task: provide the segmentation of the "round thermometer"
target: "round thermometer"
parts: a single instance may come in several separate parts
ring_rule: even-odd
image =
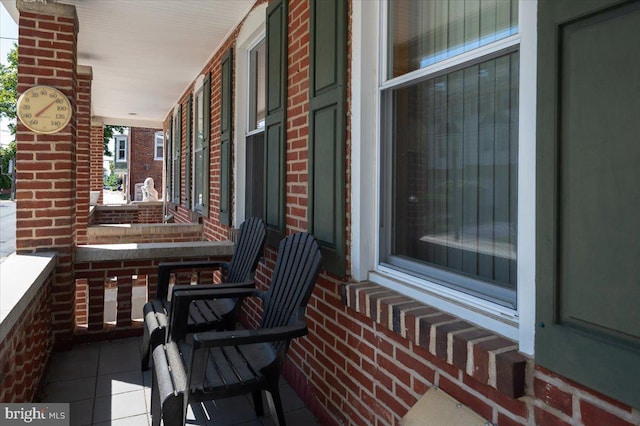
[[[58,132],[64,128],[69,122],[71,118],[72,110],[71,104],[69,100],[62,92],[55,88],[47,86],[35,86],[26,90],[19,98],[17,102],[17,114],[22,123],[33,132],[44,134],[50,134]]]

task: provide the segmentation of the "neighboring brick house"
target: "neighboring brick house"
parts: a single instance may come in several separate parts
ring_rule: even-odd
[[[141,201],[141,194],[136,194],[137,184],[143,184],[146,178],[151,177],[154,181],[155,187],[158,192],[158,199],[162,198],[163,150],[163,143],[164,137],[161,129],[129,127],[130,157],[128,164],[129,176],[129,181],[128,196],[131,201]]]
[[[309,335],[292,343],[284,375],[324,424],[395,425],[435,386],[495,425],[632,425],[640,423],[640,333],[637,237],[640,209],[637,193],[640,121],[634,115],[640,108],[637,72],[640,17],[638,2],[565,0],[455,1],[257,0],[251,11],[215,49],[164,119],[167,205],[177,222],[202,222],[206,239],[223,240],[250,215],[262,215],[269,228],[268,244],[256,276],[257,286],[267,287],[275,262],[275,245],[280,237],[298,231],[313,231],[322,246],[325,264],[307,309]],[[66,285],[72,266],[76,221],[64,220],[87,208],[65,191],[65,202],[37,195],[51,188],[49,179],[59,179],[65,189],[81,168],[74,149],[77,140],[88,153],[90,129],[88,115],[79,113],[77,122],[56,136],[34,136],[20,125],[17,132],[19,169],[18,250],[53,248],[61,252],[53,295],[56,339],[70,339],[72,285]],[[76,57],[62,52],[59,62],[47,60],[52,51],[26,47],[20,54],[21,90],[52,76],[64,65],[60,84],[76,102],[77,79],[90,80],[86,72],[75,77]],[[21,46],[47,45],[41,27],[58,33],[73,48],[78,24],[68,16],[52,25],[47,6],[19,0],[21,7]],[[35,140],[61,142],[55,158],[38,163],[35,156],[53,144],[31,143]],[[51,74],[30,67],[34,58],[54,65]],[[255,325],[256,306],[249,306],[243,321]],[[35,209],[52,209],[51,219],[30,216]]]

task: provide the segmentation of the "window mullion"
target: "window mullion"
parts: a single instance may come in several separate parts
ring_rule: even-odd
[[[520,40],[520,35],[517,34],[512,36],[461,54],[454,57],[443,60],[434,64],[382,82],[379,88],[381,90],[386,90],[390,88],[403,86],[425,77],[441,74],[449,72],[453,69],[468,65],[467,63],[481,59],[485,60],[494,56],[498,56],[508,51],[517,50]]]

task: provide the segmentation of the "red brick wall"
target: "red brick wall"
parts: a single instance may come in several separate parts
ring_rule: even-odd
[[[294,1],[289,3],[289,40],[287,121],[286,183],[286,227],[292,231],[307,230],[308,170],[308,126],[309,76],[309,2]]]
[[[107,224],[130,224],[137,223],[138,214],[137,210],[128,206],[124,209],[122,208],[107,206],[101,206],[94,210],[93,219],[94,224],[98,225]]]
[[[20,10],[19,26],[18,95],[33,85],[51,85],[62,91],[70,99],[73,114],[70,122],[64,130],[52,135],[39,135],[29,131],[19,120],[17,126],[16,245],[18,253],[24,253],[56,249],[59,254],[55,280],[51,294],[52,302],[52,322],[57,345],[62,346],[68,344],[72,338],[74,298],[72,253],[76,231],[76,224],[77,106],[77,16],[73,7],[67,5],[20,2],[18,6]]]
[[[137,223],[144,224],[163,223],[164,220],[163,207],[162,205],[152,204],[146,204],[142,203],[137,205],[138,209]]]
[[[130,171],[130,183],[129,188],[131,200],[135,200],[135,184],[144,182],[147,177],[153,177],[155,188],[158,192],[158,199],[162,199],[162,193],[163,185],[162,181],[163,161],[154,159],[155,153],[155,133],[163,129],[140,128],[130,127],[129,138],[131,145],[131,158],[129,163]]]
[[[78,72],[77,105],[77,118],[76,131],[77,131],[76,142],[76,244],[86,244],[86,232],[88,224],[89,212],[89,192],[91,188],[91,90],[92,77],[91,69],[82,68],[82,72]]]
[[[104,145],[103,136],[104,126],[100,123],[92,123],[91,128],[91,133],[90,137],[91,141],[90,156],[90,177],[91,181],[90,186],[90,190],[95,191],[100,191],[100,194],[98,204],[103,204],[103,187],[104,183],[103,172],[103,161]]]
[[[29,304],[24,313],[0,345],[0,374],[2,378],[0,382],[0,402],[7,403],[35,402],[36,393],[44,374],[52,349],[52,314],[49,300],[53,283],[53,276],[49,276]]]
[[[98,206],[94,211],[92,217],[92,224],[100,225],[103,224],[142,224],[163,223],[164,216],[163,211],[163,205],[154,201],[153,203],[133,203],[129,205],[115,206]]]

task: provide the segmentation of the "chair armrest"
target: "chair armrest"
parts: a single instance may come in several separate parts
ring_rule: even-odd
[[[266,292],[250,288],[235,288],[200,290],[194,290],[193,288],[198,286],[187,286],[189,290],[181,290],[173,293],[171,305],[169,333],[172,340],[178,342],[185,339],[189,314],[190,304],[196,300],[206,300],[230,298],[258,297],[263,298]]]
[[[171,300],[175,300],[174,299],[176,292],[180,292],[189,291],[193,290],[194,292],[214,290],[219,290],[228,289],[230,290],[238,288],[246,288],[251,289],[255,288],[255,282],[252,280],[248,281],[237,283],[204,284],[190,285],[174,285],[172,291]]]
[[[228,260],[230,256],[222,256],[216,260],[202,261],[172,262],[163,262],[159,264],[158,269],[157,298],[160,299],[167,299],[168,294],[170,274],[175,271],[186,271],[196,269],[218,269],[223,268],[228,270],[229,264]]]
[[[230,331],[216,332],[218,331],[197,333],[193,335],[193,347],[194,351],[202,349],[225,346],[237,346],[247,344],[270,342],[281,340],[286,340],[306,335],[308,331],[307,325],[303,320],[294,325],[285,326],[270,328],[265,328],[246,330],[248,329]]]

